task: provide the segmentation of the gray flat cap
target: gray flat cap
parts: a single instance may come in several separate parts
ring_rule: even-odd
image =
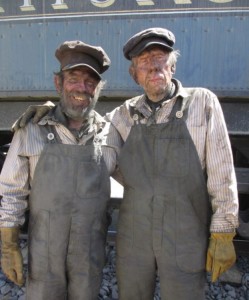
[[[109,67],[111,62],[108,56],[104,50],[100,47],[93,46],[85,43],[81,41],[75,40],[77,41],[66,41],[63,43],[56,49],[55,54],[56,58],[60,61],[60,67],[62,71],[71,69],[75,68],[79,66],[86,66],[93,70],[100,79],[102,77],[99,75],[106,71]]]
[[[124,46],[123,49],[124,56],[130,61],[133,57],[138,55],[144,50],[148,47],[152,45],[159,45],[164,47],[170,51],[173,51],[173,46],[175,42],[175,37],[173,33],[166,29],[157,27],[155,28],[149,28],[137,33],[128,40]]]

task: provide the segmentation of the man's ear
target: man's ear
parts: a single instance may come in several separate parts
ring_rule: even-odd
[[[176,70],[176,65],[172,65],[171,68],[171,73],[174,74],[175,74]]]
[[[137,84],[139,85],[139,83],[138,83],[136,74],[135,67],[131,64],[129,68],[129,73],[130,75]]]
[[[61,93],[62,89],[62,84],[61,79],[58,75],[54,75],[54,85],[56,89],[56,90],[58,93],[59,94]]]

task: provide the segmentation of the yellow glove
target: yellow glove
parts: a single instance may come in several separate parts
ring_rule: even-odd
[[[24,113],[16,120],[12,126],[12,131],[14,132],[21,128],[25,127],[27,124],[31,119],[33,116],[33,123],[38,123],[42,118],[43,117],[48,114],[49,111],[55,106],[52,102],[48,101],[45,104],[41,105],[30,105]]]
[[[236,259],[236,255],[233,243],[233,238],[235,235],[235,233],[211,233],[211,235],[207,254],[206,271],[212,273],[211,281],[213,282],[217,280],[220,275],[226,271],[235,263]]]
[[[1,260],[1,266],[3,271],[7,277],[9,279],[19,286],[23,285],[24,281],[23,272],[23,261],[21,251],[19,245],[19,228],[14,227],[12,228],[1,228],[1,243],[2,241],[1,252],[2,255]]]

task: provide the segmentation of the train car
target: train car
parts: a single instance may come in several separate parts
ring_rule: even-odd
[[[249,2],[244,0],[132,0],[128,1],[116,0],[32,0],[4,1],[0,0],[0,145],[5,145],[11,141],[12,134],[10,129],[13,122],[25,109],[28,105],[48,100],[57,101],[58,97],[53,84],[53,72],[58,70],[58,64],[54,56],[54,52],[58,45],[66,40],[82,40],[88,43],[102,46],[110,56],[112,64],[104,77],[106,84],[97,107],[102,114],[120,104],[126,99],[142,92],[129,76],[128,69],[129,62],[123,57],[122,49],[123,45],[131,35],[148,27],[166,27],[176,34],[176,49],[180,50],[181,55],[177,63],[176,76],[185,86],[198,86],[205,87],[213,91],[219,97],[224,113],[234,154],[234,161],[238,182],[241,215],[249,231],[249,54],[249,41],[248,37],[249,27]]]

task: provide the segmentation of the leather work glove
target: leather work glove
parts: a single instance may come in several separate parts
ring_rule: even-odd
[[[233,239],[236,233],[211,233],[211,235],[208,250],[207,252],[206,271],[212,273],[211,280],[213,282],[215,282],[221,274],[228,270],[236,261],[236,255],[233,243]]]
[[[3,271],[8,279],[12,281],[16,284],[20,286],[24,285],[23,268],[23,260],[21,252],[19,245],[19,228],[15,227],[9,228],[0,228],[1,234],[1,266]]]
[[[25,127],[29,121],[33,118],[33,123],[37,123],[55,106],[52,102],[48,101],[45,104],[41,105],[30,105],[27,109],[14,123],[11,128],[12,132],[14,132],[21,128]]]

